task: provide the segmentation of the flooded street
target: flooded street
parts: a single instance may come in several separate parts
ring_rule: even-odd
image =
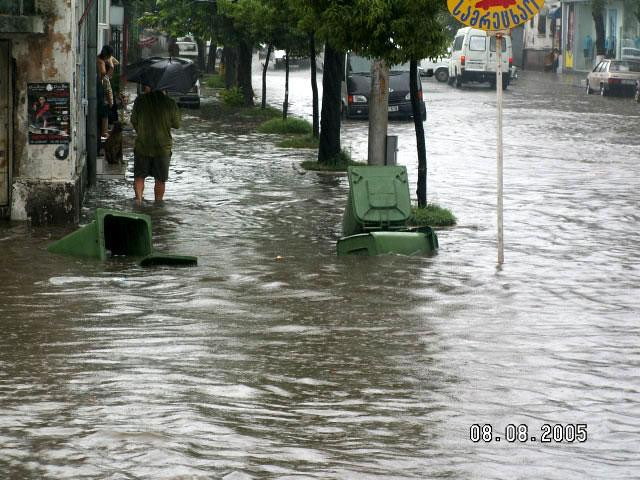
[[[640,188],[640,108],[628,98],[600,98],[549,74],[523,72],[504,94],[505,265],[496,268],[495,92],[481,84],[459,90],[429,78],[423,81],[427,111],[428,198],[454,211],[459,225],[438,231],[440,251],[432,257],[337,257],[335,251],[348,189],[346,177],[307,172],[291,167],[314,153],[276,148],[272,135],[241,134],[229,123],[213,131],[198,111],[183,111],[184,127],[174,135],[174,153],[164,205],[133,206],[132,162],[125,180],[104,180],[88,194],[81,223],[90,222],[97,207],[136,211],[151,215],[155,249],[199,257],[197,268],[143,268],[125,259],[102,262],[49,254],[45,247],[73,229],[69,227],[31,227],[22,223],[0,223],[0,273],[4,286],[0,309],[0,478],[23,479],[396,479],[637,478],[640,467],[640,255],[638,192]],[[398,163],[407,165],[414,198],[417,166],[413,122],[392,122],[388,133],[399,136]],[[541,443],[544,424],[587,424],[587,441]],[[311,118],[308,71],[292,72],[291,113]],[[341,140],[356,160],[366,158],[367,122],[347,121]],[[269,103],[278,104],[283,94],[283,73],[269,72]],[[492,424],[494,441],[471,442],[470,426]],[[528,425],[526,441],[506,442],[506,425]],[[146,198],[152,198],[153,183],[147,180]]]

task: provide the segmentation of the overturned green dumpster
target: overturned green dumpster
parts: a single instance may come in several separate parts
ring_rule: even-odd
[[[97,209],[94,220],[87,225],[55,242],[48,247],[48,252],[104,260],[113,257],[126,256],[140,258],[140,265],[144,266],[165,265],[177,265],[188,266],[197,264],[197,257],[155,252],[152,245],[152,236],[151,219],[148,215],[125,212],[107,209]]]
[[[411,213],[411,206],[406,166],[354,166],[348,168],[349,190],[348,202],[343,219],[343,237],[337,241],[337,255],[369,255],[389,254],[418,255],[432,252],[438,249],[438,240],[434,231],[428,226],[411,228],[406,225]]]

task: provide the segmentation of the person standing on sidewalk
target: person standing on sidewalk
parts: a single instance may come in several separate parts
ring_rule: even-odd
[[[131,123],[137,133],[134,146],[134,190],[137,204],[142,204],[145,180],[146,176],[153,176],[155,180],[154,193],[156,202],[162,201],[165,191],[165,184],[168,178],[169,166],[172,153],[172,143],[171,128],[180,128],[181,120],[180,112],[175,102],[162,91],[152,91],[150,87],[145,85],[143,94],[138,96],[135,100],[131,116]]]

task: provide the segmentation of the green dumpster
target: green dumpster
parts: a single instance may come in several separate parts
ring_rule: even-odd
[[[337,241],[337,255],[375,255],[392,253],[407,255],[425,254],[437,250],[438,242],[435,232],[429,227],[409,228],[407,222],[411,215],[411,206],[406,166],[357,166],[348,168],[349,190],[347,206],[343,218],[343,237]]]
[[[94,220],[84,227],[66,236],[49,246],[48,251],[54,253],[67,254],[77,256],[98,258],[104,260],[112,256],[133,256],[142,257],[152,254],[152,243],[151,220],[148,215],[132,213],[106,209],[97,209]]]
[[[177,266],[181,265],[188,266],[197,265],[197,257],[154,252],[152,245],[152,236],[151,219],[148,215],[105,209],[97,209],[94,220],[87,225],[55,242],[48,247],[49,252],[83,257],[96,258],[103,260],[116,256],[127,256],[141,258],[140,265],[145,266],[168,265]]]

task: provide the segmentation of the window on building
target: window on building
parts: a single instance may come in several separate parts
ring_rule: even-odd
[[[99,0],[98,9],[98,23],[106,24],[107,22],[107,0]]]
[[[36,13],[35,8],[35,0],[0,0],[0,14],[5,15],[33,15]]]
[[[540,14],[538,18],[538,22],[537,26],[538,34],[542,35],[546,35],[547,17],[548,16]]]

